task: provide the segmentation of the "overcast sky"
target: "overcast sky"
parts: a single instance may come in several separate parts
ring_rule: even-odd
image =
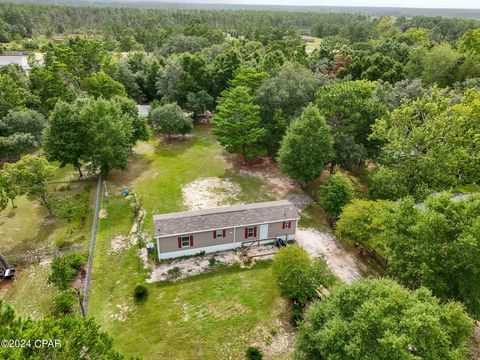
[[[432,8],[469,8],[480,9],[480,0],[395,0],[175,0],[168,0],[168,2],[197,3],[234,4],[246,4],[269,5],[284,5],[307,6],[352,6],[403,7]]]

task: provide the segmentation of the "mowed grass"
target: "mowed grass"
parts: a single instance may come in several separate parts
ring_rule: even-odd
[[[50,267],[48,263],[35,264],[24,267],[17,268],[17,277],[9,286],[8,292],[5,297],[5,301],[14,307],[18,314],[22,316],[38,319],[51,314],[53,309],[53,300],[60,294],[55,286],[47,283],[47,279],[50,272]]]
[[[185,206],[182,201],[182,188],[190,182],[203,177],[214,177],[225,178],[238,184],[242,190],[241,201],[259,201],[271,199],[271,195],[264,195],[265,185],[260,179],[241,175],[230,169],[222,154],[222,149],[212,136],[208,127],[197,127],[191,139],[172,141],[165,144],[156,138],[140,146],[141,150],[133,158],[128,172],[113,172],[106,183],[110,196],[102,202],[108,216],[100,221],[92,277],[92,290],[88,311],[115,340],[115,347],[125,354],[138,354],[147,359],[243,359],[247,347],[252,344],[268,344],[271,340],[269,330],[287,317],[287,306],[280,297],[274,281],[269,262],[258,262],[252,269],[228,268],[221,267],[210,272],[174,283],[147,284],[150,294],[144,303],[136,303],[133,298],[133,291],[137,283],[144,283],[148,273],[137,254],[138,246],[118,252],[112,251],[112,240],[115,236],[128,234],[133,222],[133,213],[129,199],[117,194],[126,186],[141,197],[142,205],[148,212],[142,230],[152,235],[152,214],[184,210]],[[279,358],[290,358],[288,352]]]

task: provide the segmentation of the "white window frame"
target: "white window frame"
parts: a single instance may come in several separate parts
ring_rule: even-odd
[[[184,235],[186,236],[181,236],[181,247],[184,248],[189,248],[190,246],[190,235]],[[187,245],[184,245],[184,240],[187,239]]]
[[[221,230],[216,230],[215,238],[223,238],[223,229]]]
[[[254,238],[255,236],[255,226],[251,226],[253,227],[248,227],[247,230],[247,237],[250,238]]]

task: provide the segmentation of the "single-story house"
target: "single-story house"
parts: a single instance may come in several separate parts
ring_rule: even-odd
[[[288,240],[294,240],[299,216],[296,207],[288,200],[275,201],[232,206],[201,210],[187,211],[157,215],[153,216],[155,240],[156,238],[159,259],[165,259],[197,254],[203,251],[207,253],[233,249],[252,244],[264,244],[276,241],[277,239]]]

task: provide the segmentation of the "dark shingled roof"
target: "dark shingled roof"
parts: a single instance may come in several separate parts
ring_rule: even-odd
[[[189,211],[172,213],[157,215],[153,216],[154,224],[155,236],[158,237],[170,235],[185,234],[232,227],[274,222],[283,221],[289,219],[298,219],[299,215],[294,205],[288,200],[276,201],[224,207],[210,209]]]

